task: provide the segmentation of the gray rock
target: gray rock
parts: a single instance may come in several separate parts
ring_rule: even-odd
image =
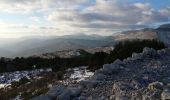
[[[125,96],[116,96],[115,100],[129,100],[131,99]]]
[[[163,88],[163,83],[161,82],[154,82],[149,84],[148,89],[152,90],[157,89],[158,89],[162,90]]]
[[[101,81],[105,79],[105,75],[104,75],[100,73],[97,74],[92,77],[93,79],[94,80]]]
[[[112,94],[119,94],[123,93],[124,90],[125,92],[133,90],[133,88],[130,84],[121,82],[116,82],[113,86],[112,92],[114,93]]]
[[[115,97],[115,95],[111,95],[109,99],[110,100],[115,100],[116,95]]]
[[[82,90],[82,89],[77,87],[76,89],[75,87],[67,89],[71,91],[71,96],[75,97],[79,95],[80,95],[80,94]]]
[[[50,89],[47,93],[48,96],[52,98],[55,98],[59,95],[63,93],[66,89],[63,85],[57,85],[59,86],[55,86]]]
[[[121,60],[117,59],[118,60],[115,60],[113,64],[118,65],[123,65],[124,64]]]
[[[162,92],[161,97],[161,99],[164,100],[170,100],[170,89],[166,89]]]
[[[71,96],[71,94],[72,94],[70,90],[67,90],[63,92],[63,93],[56,97],[58,98],[55,100],[70,100]]]
[[[56,100],[68,100],[78,97],[78,96],[81,92],[81,89],[79,88],[71,87],[69,88],[68,88],[59,95],[57,96]]]
[[[93,88],[97,86],[98,82],[99,81],[89,80],[83,80],[85,81],[81,81],[80,84],[81,86],[86,87]]]
[[[141,54],[143,53],[133,53],[132,55],[132,59],[135,60],[140,60],[144,59],[143,55]]]
[[[41,95],[40,96],[30,99],[32,100],[52,100],[46,95]]]
[[[146,92],[147,93],[143,95],[143,100],[159,100],[160,99],[161,91],[159,90],[154,90],[150,91]]]
[[[86,97],[85,96],[81,96],[77,99],[80,100],[86,100]]]
[[[117,64],[113,63],[111,64],[107,64],[103,65],[103,68],[102,73],[106,75],[110,74],[114,74],[117,73],[122,70],[126,70],[125,69],[122,65],[124,64]],[[117,62],[118,62],[118,61],[117,60]]]
[[[146,48],[144,48],[142,53],[145,55],[147,55],[152,56],[152,57],[157,55],[157,51],[152,48],[144,47]]]

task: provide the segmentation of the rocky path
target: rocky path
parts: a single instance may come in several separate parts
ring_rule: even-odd
[[[133,57],[128,58],[123,61],[117,60],[114,63],[110,64],[106,64],[102,66],[104,67],[100,69],[95,72],[93,78],[92,76],[90,80],[81,81],[80,83],[68,86],[58,85],[50,89],[50,91],[46,94],[32,99],[35,100],[87,100],[162,100],[166,100],[170,99],[170,48],[169,48],[162,50],[156,51],[152,49],[146,48],[145,48],[142,53],[137,54],[135,53],[131,56]]]

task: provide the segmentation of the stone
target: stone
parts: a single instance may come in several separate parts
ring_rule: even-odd
[[[50,89],[47,93],[48,96],[52,98],[55,98],[59,95],[63,93],[66,89],[63,85],[58,85],[60,86],[55,86]]]
[[[163,83],[161,82],[154,82],[149,84],[148,89],[152,90],[157,89],[158,89],[162,90],[163,88]]]
[[[129,85],[131,84],[126,83],[116,82],[113,86],[112,92],[115,93],[115,92],[119,93],[123,91],[128,91],[134,89]]]
[[[124,64],[121,60],[117,59],[118,60],[115,60],[113,64],[118,65],[123,65]]]
[[[89,80],[83,80],[85,81],[81,81],[80,84],[81,86],[86,87],[93,88],[97,86],[98,82],[99,81]]]
[[[143,100],[159,100],[161,94],[161,90],[149,90],[151,91],[147,91],[146,94],[143,95]]]
[[[152,57],[157,55],[157,51],[152,48],[144,47],[146,48],[144,48],[142,53],[145,55],[147,55],[152,56]]]
[[[55,100],[70,100],[71,96],[71,91],[69,90],[64,91],[63,93],[56,97],[58,98]]]
[[[100,81],[104,80],[105,77],[106,76],[100,73],[99,73],[93,76],[94,81],[95,80]]]
[[[81,91],[82,91],[81,88],[77,88],[73,87],[74,88],[69,88],[69,89],[71,92],[71,96],[77,97],[76,96],[80,95]]]
[[[117,97],[113,100],[129,100],[131,99],[125,96],[115,96]]]
[[[125,70],[125,68],[121,65],[123,64],[118,65],[120,64],[111,63],[113,64],[107,64],[103,65],[103,68],[102,73],[105,75],[118,73],[120,70]],[[118,61],[117,60],[117,62],[118,62]]]
[[[170,89],[166,89],[162,92],[161,97],[161,99],[164,100],[170,100]]]
[[[110,100],[115,100],[115,95],[111,95],[109,99]]]
[[[86,100],[86,97],[85,96],[81,96],[77,99],[80,100]]]
[[[70,100],[70,99],[78,97],[79,94],[80,96],[81,90],[80,88],[71,87],[67,89],[59,95],[58,95],[56,100]]]
[[[135,60],[142,60],[143,59],[143,55],[140,53],[133,53],[132,55],[132,59]]]
[[[32,100],[52,100],[46,95],[41,95],[40,96],[30,99]]]

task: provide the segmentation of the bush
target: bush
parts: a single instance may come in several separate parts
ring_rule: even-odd
[[[95,54],[91,56],[89,63],[89,66],[90,70],[94,71],[95,70],[101,68],[99,67],[103,67],[102,66],[105,62],[104,63],[105,58],[109,55],[106,53],[102,52],[99,52],[95,53]]]
[[[11,86],[12,88],[16,88],[20,86],[20,83],[17,81],[13,81],[12,83],[11,81]]]
[[[64,72],[62,71],[58,71],[57,74],[57,78],[58,80],[62,80],[64,77]]]
[[[122,60],[126,58],[131,56],[134,52],[138,53],[142,52],[145,47],[153,48],[153,49],[157,50],[165,48],[165,47],[164,43],[163,43],[159,41],[154,39],[155,40],[140,40],[126,41],[120,42],[116,45],[115,45],[114,49],[106,59],[105,58],[106,63],[111,63],[115,60],[118,59]]]

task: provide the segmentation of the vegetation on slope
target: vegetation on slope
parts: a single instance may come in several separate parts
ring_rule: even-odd
[[[77,57],[69,58],[61,58],[57,57],[48,59],[37,57],[20,58],[18,57],[14,59],[10,59],[2,58],[0,60],[0,72],[7,72],[19,70],[28,70],[40,68],[49,68],[49,67],[53,69],[53,71],[63,71],[68,68],[74,67],[88,65],[91,70],[95,70],[100,68],[103,64],[107,63],[111,63],[115,60],[118,59],[122,60],[132,55],[133,52],[139,53],[140,51],[141,53],[144,47],[148,47],[153,48],[157,50],[165,48],[165,45],[161,42],[157,40],[134,40],[132,41],[125,41],[117,43],[114,47],[114,50],[109,54],[102,52],[98,52],[94,54],[90,54],[82,50],[83,53],[84,54]]]

